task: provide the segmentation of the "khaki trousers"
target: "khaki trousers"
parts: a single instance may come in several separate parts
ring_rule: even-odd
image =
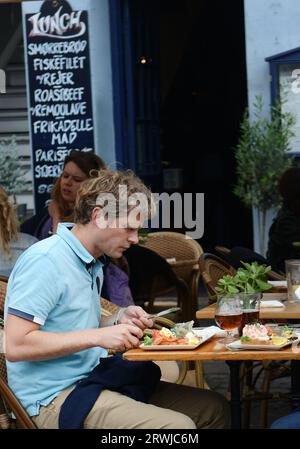
[[[86,419],[84,423],[84,428],[89,429],[186,429],[205,428],[209,429],[228,428],[230,424],[228,403],[224,397],[211,391],[176,384],[160,382],[158,389],[151,398],[150,403],[146,404],[132,399],[119,393],[108,390],[102,391]],[[60,408],[73,387],[65,390],[46,407],[41,407],[39,416],[32,417],[37,426],[44,429],[57,429]]]

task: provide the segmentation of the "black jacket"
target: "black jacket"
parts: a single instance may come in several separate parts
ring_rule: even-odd
[[[284,261],[287,259],[300,259],[300,247],[296,247],[292,244],[295,242],[300,242],[300,217],[298,217],[286,207],[282,207],[279,212],[272,225],[269,232],[269,239],[267,256],[273,268],[277,271],[285,271]]]
[[[118,354],[112,357],[101,358],[100,362],[86,378],[79,382],[75,388],[67,397],[61,407],[59,417],[59,429],[70,429],[83,428],[84,421],[92,408],[103,389],[119,392],[138,401],[148,403],[158,384],[161,376],[160,368],[155,363],[148,361],[130,361],[122,359],[122,355]]]

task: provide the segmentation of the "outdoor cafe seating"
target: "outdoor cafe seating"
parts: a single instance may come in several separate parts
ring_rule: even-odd
[[[283,363],[277,363],[273,365],[269,357],[268,361],[261,360],[258,362],[252,362],[251,359],[242,364],[242,368],[240,373],[240,377],[242,388],[242,399],[246,405],[245,422],[245,427],[249,426],[251,405],[252,400],[257,400],[261,401],[261,426],[265,428],[267,424],[268,404],[269,400],[281,397],[280,393],[270,394],[270,388],[271,382],[279,377],[286,374]],[[21,428],[36,428],[34,423],[10,390],[7,384],[5,362],[5,358],[2,353],[0,360],[0,428],[11,427],[15,426]],[[235,270],[228,264],[216,256],[204,252],[200,257],[199,265],[202,278],[209,294],[212,298],[216,293],[215,287],[218,279],[225,274],[234,274]],[[180,373],[176,383],[182,383],[192,362],[202,367],[203,360],[194,358],[190,360],[185,358],[176,361],[180,367]],[[103,314],[108,316],[118,310],[118,306],[105,299],[101,298],[101,303]],[[0,317],[3,316],[3,309],[6,290],[6,283],[4,278],[0,282],[1,291],[0,302]],[[263,374],[264,378],[260,392],[256,389],[257,376],[252,382],[253,376],[253,368],[259,369],[256,373]],[[174,322],[161,317],[161,321],[157,320],[155,326],[158,330],[161,326],[170,327],[174,326]],[[203,387],[204,378],[202,373],[202,377],[199,382],[196,377],[196,384]],[[11,411],[15,414],[16,420],[11,421],[10,414]],[[200,373],[196,370],[196,376]]]

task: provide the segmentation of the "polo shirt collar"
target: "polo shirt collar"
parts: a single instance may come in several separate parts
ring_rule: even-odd
[[[59,223],[57,230],[57,235],[65,241],[71,248],[80,259],[86,264],[91,264],[97,262],[94,258],[87,250],[71,231],[71,229],[76,225],[73,223]]]

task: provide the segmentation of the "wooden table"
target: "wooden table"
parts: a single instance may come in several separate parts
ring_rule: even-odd
[[[283,308],[269,308],[265,307],[261,308],[259,318],[265,320],[269,319],[274,320],[300,320],[300,303],[291,303],[287,302],[286,298],[286,294],[268,294],[263,296],[263,300],[273,299],[277,299],[282,301],[285,307]],[[214,319],[216,306],[216,303],[214,303],[201,309],[196,312],[196,319]]]
[[[231,406],[232,428],[241,428],[241,405],[239,379],[240,366],[242,361],[273,360],[291,360],[296,362],[300,360],[300,346],[295,349],[290,347],[279,351],[268,351],[250,350],[232,351],[228,350],[221,342],[221,338],[214,338],[193,350],[146,351],[139,349],[130,350],[123,354],[124,359],[142,361],[146,360],[159,361],[164,360],[187,361],[226,361],[230,369],[231,395]],[[294,369],[292,372],[292,391],[294,402],[295,408],[300,404],[299,375],[299,369]],[[297,363],[297,367],[299,368],[299,363]]]
[[[282,301],[285,307],[283,308],[269,308],[263,307],[260,311],[259,318],[262,320],[270,320],[274,321],[287,320],[300,320],[300,303],[289,303],[287,300],[287,293],[284,292],[280,293],[267,293],[262,296],[264,301],[276,299]],[[292,406],[294,409],[300,407],[300,359],[296,357],[291,359],[291,379],[292,401]],[[196,319],[214,319],[215,314],[216,304],[211,304],[196,312]],[[279,358],[273,359],[273,355],[269,358],[264,358],[265,351],[263,352],[260,359],[257,356],[255,360],[279,360]],[[251,357],[249,352],[249,357],[249,361]],[[283,354],[279,357],[284,356]]]

